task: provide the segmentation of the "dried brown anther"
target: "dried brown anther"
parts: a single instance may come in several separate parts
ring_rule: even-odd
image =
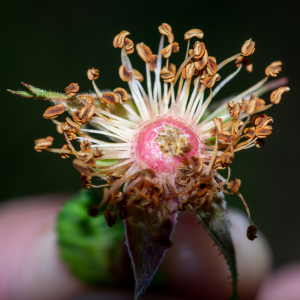
[[[86,153],[82,154],[79,154],[79,159],[83,161],[87,166],[91,166],[91,167],[95,165],[96,163],[95,157],[94,157],[93,153]]]
[[[265,69],[265,73],[267,76],[276,77],[277,77],[277,75],[282,69],[281,70],[282,62],[280,61],[276,61],[272,63]]]
[[[288,86],[284,86],[279,88],[278,89],[273,91],[270,96],[270,101],[275,104],[279,104],[281,100],[282,94],[291,90],[290,89]]]
[[[191,79],[192,77],[195,73],[196,68],[195,67],[195,63],[191,61],[185,66],[185,67],[182,72],[182,75],[184,79]]]
[[[91,185],[92,185],[91,180],[92,178],[90,174],[83,174],[85,175],[81,175],[81,182],[83,187],[87,189],[90,189]]]
[[[152,52],[149,47],[144,44],[140,43],[136,45],[136,49],[138,53],[138,55],[145,61],[143,62],[149,63],[151,59],[152,53]]]
[[[154,72],[153,71],[155,70],[157,64],[157,60],[158,56],[156,55],[152,55],[150,59],[149,66],[150,71]]]
[[[139,70],[133,69],[133,71],[135,79],[141,82],[145,79],[144,78],[143,75],[138,71]]]
[[[88,69],[87,74],[88,79],[91,80],[96,80],[99,76],[99,70],[94,68],[90,69]]]
[[[122,88],[117,88],[114,90],[114,94],[115,93],[119,95],[121,101],[124,102],[127,100],[128,100],[128,94],[126,90]]]
[[[218,66],[217,68],[216,58],[214,57],[208,57],[207,66],[207,71],[210,76],[212,76],[217,72]]]
[[[105,218],[106,221],[109,227],[112,227],[116,222],[116,214],[114,210],[112,209],[106,209],[104,214]]]
[[[65,106],[62,104],[57,104],[59,105],[52,106],[46,109],[45,113],[43,115],[44,118],[47,119],[53,119],[57,117],[60,114],[64,113],[65,109]]]
[[[193,47],[194,47],[194,51],[193,49],[194,55],[195,53],[194,59],[199,59],[204,55],[205,51],[205,44],[202,42],[196,41]]]
[[[60,153],[60,157],[64,159],[68,158],[71,156],[67,153]],[[71,150],[68,144],[66,144],[60,149],[65,150]]]
[[[102,97],[100,99],[102,103],[104,103],[112,105],[116,105],[120,102],[120,98],[118,94],[110,92],[105,92],[107,93],[103,93]]]
[[[91,143],[87,140],[85,140],[81,143],[80,144],[81,151],[88,153],[92,151],[91,147],[89,147],[93,144]]]
[[[191,39],[192,37],[196,37],[200,39],[203,38],[203,32],[201,30],[197,29],[192,29],[188,31],[184,34],[184,39],[187,40]]]
[[[248,239],[252,241],[257,238],[257,234],[256,236],[258,228],[258,227],[254,225],[250,225],[247,230],[247,235]]]
[[[207,50],[205,50],[203,55],[201,59],[200,60],[196,60],[195,63],[195,67],[199,70],[203,70],[207,64],[208,62],[208,54]]]
[[[174,43],[170,44],[161,50],[161,55],[165,58],[169,58],[171,56],[172,52],[178,52],[179,50],[179,44],[177,43]]]
[[[89,216],[93,217],[97,217],[99,214],[99,209],[98,205],[91,205],[88,210],[88,212]]]
[[[159,32],[163,35],[166,35],[168,39],[169,44],[173,43],[174,39],[174,35],[173,35],[171,26],[166,23],[163,23],[162,25],[158,27]]]
[[[163,80],[163,81],[167,83],[168,82],[172,82],[174,79],[175,75],[165,67],[163,68],[162,68],[160,72],[161,76],[161,77]]]
[[[208,88],[212,88],[215,84],[215,82],[220,80],[221,76],[217,73],[215,75],[207,77],[204,79],[199,81],[202,83]]]
[[[53,139],[54,141],[53,137],[49,136],[45,138],[38,139],[34,141],[35,145],[34,149],[38,152],[40,152],[45,149],[46,149],[52,145],[53,143]]]
[[[76,94],[79,90],[79,85],[76,83],[72,83],[67,87],[65,88],[65,92],[68,97],[72,97],[76,95]]]
[[[88,175],[89,173],[89,168],[87,164],[83,161],[79,159],[77,159],[77,158],[73,160],[73,165],[81,175]]]
[[[103,150],[102,150],[97,147],[95,147],[94,149],[93,147],[93,152],[94,156],[96,159],[101,157],[105,154],[103,154]]]
[[[80,94],[82,95],[77,96],[88,104],[95,104],[95,100],[94,99],[91,95],[85,94]]]
[[[169,64],[168,70],[174,74],[175,76],[176,72],[176,68],[175,64],[171,63],[172,64]]]
[[[246,41],[243,45],[241,49],[241,52],[243,56],[248,56],[252,54],[255,50],[255,44],[252,40],[251,37],[250,39]]]
[[[95,112],[95,108],[93,105],[89,104],[88,104],[84,107],[80,109],[82,110],[78,111],[74,111],[72,115],[75,122],[82,125],[88,122],[89,119],[93,116]]]
[[[122,32],[115,36],[114,40],[113,41],[113,46],[116,48],[122,48],[124,47],[125,39],[130,33],[127,31],[123,30]]]
[[[237,58],[235,62],[237,67],[240,67],[240,65],[244,66],[249,73],[251,73],[253,70],[253,64],[245,57],[241,56]]]
[[[234,193],[238,191],[241,185],[241,181],[240,179],[236,179],[227,184],[227,188],[233,192]]]
[[[119,75],[121,79],[125,82],[129,82],[131,80],[132,76],[132,72],[129,72],[126,67],[125,65],[121,65],[119,69]]]
[[[134,45],[133,41],[128,38],[125,38],[124,43],[124,45],[127,55],[132,54],[134,51]]]

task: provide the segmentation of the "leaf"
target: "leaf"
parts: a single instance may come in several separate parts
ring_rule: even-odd
[[[73,273],[84,282],[93,286],[104,286],[116,284],[117,270],[119,263],[120,265],[122,247],[124,239],[124,227],[123,222],[117,221],[115,225],[111,228],[106,224],[103,213],[96,218],[88,216],[88,210],[89,206],[99,203],[100,197],[89,190],[83,190],[78,194],[71,197],[69,201],[65,203],[58,215],[57,222],[57,232],[60,255]]]
[[[232,293],[231,300],[238,300],[237,287],[237,271],[236,266],[235,251],[230,231],[230,222],[228,217],[226,207],[226,203],[223,194],[218,194],[216,200],[212,204],[211,209],[207,212],[199,210],[197,212],[197,216],[199,220],[203,226],[217,245],[223,254],[229,266],[231,272],[232,280]]]
[[[135,295],[134,299],[138,300],[151,282],[165,254],[173,232],[177,217],[177,212],[170,215],[164,207],[163,211],[164,217],[163,219],[161,213],[157,207],[149,212],[149,219],[144,208],[132,204],[128,204],[128,217],[125,221],[125,228],[126,242],[131,259],[135,276]],[[148,220],[150,219],[154,230],[152,230]]]

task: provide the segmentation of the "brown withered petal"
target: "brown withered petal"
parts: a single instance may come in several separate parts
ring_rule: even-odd
[[[72,83],[67,87],[65,88],[65,92],[67,96],[71,97],[75,95],[79,90],[79,85],[76,83]]]
[[[79,98],[86,102],[86,103],[90,104],[94,104],[95,102],[94,98],[90,95],[86,94],[82,94],[78,96],[80,97]]]
[[[159,32],[163,35],[166,35],[168,39],[169,44],[173,43],[174,39],[174,35],[173,35],[171,26],[166,23],[163,23],[162,25],[158,27]]]
[[[205,78],[202,82],[206,87],[211,88],[213,87],[216,81],[219,81],[221,77],[220,76],[217,72],[215,75],[211,76]]]
[[[158,55],[152,55],[150,59],[149,65],[150,71],[154,71],[155,67],[156,69]]]
[[[238,66],[243,65],[250,74],[253,70],[253,65],[248,58],[241,56],[237,58],[235,62],[237,67],[240,67]]]
[[[107,93],[103,93],[102,97],[99,99],[104,103],[112,105],[116,105],[120,102],[120,98],[118,94],[110,92],[105,92]]]
[[[248,239],[252,241],[257,238],[257,234],[256,236],[258,228],[258,227],[254,225],[250,225],[247,230],[247,235]]]
[[[105,219],[109,227],[112,227],[116,222],[116,214],[114,210],[112,209],[106,209],[104,213]]]
[[[65,109],[65,106],[62,104],[57,104],[59,105],[52,106],[46,109],[45,113],[43,115],[44,118],[47,119],[51,119],[55,118],[60,114],[64,113]]]
[[[169,44],[169,45],[162,49],[160,53],[164,58],[169,58],[171,56],[172,52],[172,44]]]
[[[217,71],[218,66],[217,68],[216,58],[214,57],[208,57],[207,66],[207,70],[209,75],[213,76]]]
[[[201,30],[197,29],[192,29],[188,31],[184,34],[184,39],[187,40],[191,39],[192,37],[196,37],[200,39],[203,38],[203,32]]]
[[[241,181],[240,179],[236,179],[227,184],[227,188],[233,192],[234,193],[238,191],[241,185]]]
[[[270,96],[270,101],[275,104],[279,104],[281,100],[282,94],[291,90],[290,89],[288,86],[284,86],[279,88],[278,89],[273,91]]]
[[[81,109],[79,113],[79,117],[80,119],[82,124],[84,124],[94,115],[95,111],[95,106],[91,105],[92,104],[88,104],[85,107],[81,108]]]
[[[124,30],[116,36],[113,41],[113,46],[116,48],[122,48],[124,47],[124,43],[125,39],[130,33],[127,31]]]
[[[195,63],[195,67],[199,70],[200,70],[204,69],[208,62],[208,54],[207,50],[205,50],[203,55],[201,59],[200,60],[196,60]]]
[[[204,55],[205,51],[205,44],[202,42],[196,41],[193,47],[194,47],[194,52],[195,56],[194,57],[195,59],[199,59]]]
[[[93,144],[91,143],[87,140],[84,140],[81,144],[80,142],[80,147],[82,151],[88,153],[92,151],[91,147],[89,147]]]
[[[38,152],[40,152],[45,149],[49,147],[53,144],[53,139],[54,141],[53,137],[49,136],[45,138],[38,139],[34,141],[35,145],[34,149]]]
[[[143,62],[149,63],[151,59],[152,53],[152,52],[149,47],[144,44],[140,43],[136,45],[136,49],[138,53],[138,55],[145,61]]]
[[[169,64],[168,70],[174,74],[175,76],[176,72],[176,68],[175,64],[171,63],[172,64]]]
[[[255,44],[252,40],[251,37],[250,39],[246,41],[243,45],[241,49],[241,52],[243,56],[248,56],[254,53],[255,49]]]
[[[133,69],[133,71],[135,79],[141,82],[145,79],[144,78],[143,75],[138,71],[139,70]]]
[[[277,75],[282,69],[281,70],[282,62],[280,61],[276,61],[272,63],[265,69],[265,73],[267,76],[276,77],[277,77]]]
[[[129,82],[131,80],[132,76],[132,72],[129,72],[126,67],[125,65],[121,65],[119,69],[119,75],[121,79],[125,82]]]
[[[165,81],[163,82],[172,82],[174,79],[175,75],[165,67],[163,69],[162,67],[160,74],[161,74],[161,78]]]
[[[70,155],[66,153],[60,153],[60,157],[64,159],[71,157],[70,156]],[[66,144],[60,149],[65,150],[71,150],[68,144]]]
[[[122,88],[116,88],[114,91],[114,93],[118,94],[120,96],[120,100],[124,102],[127,100],[128,100],[128,94],[126,90]]]
[[[89,80],[96,80],[99,76],[99,70],[94,68],[90,69],[88,69],[87,74]]]

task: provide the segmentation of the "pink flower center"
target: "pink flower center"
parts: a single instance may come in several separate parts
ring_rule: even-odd
[[[185,124],[185,122],[173,117],[170,116],[166,117],[157,118],[143,126],[140,130],[135,141],[135,147],[136,159],[142,168],[149,168],[155,171],[157,175],[166,175],[166,176],[174,174],[177,168],[182,165],[183,162],[187,162],[187,155],[192,156],[200,156],[203,148],[203,144],[197,135],[193,130],[190,125]]]

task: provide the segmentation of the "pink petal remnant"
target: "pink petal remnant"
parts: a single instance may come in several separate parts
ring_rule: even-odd
[[[180,147],[180,138],[184,137],[193,148],[186,154],[190,156],[200,156],[203,147],[203,143],[192,129],[185,122],[170,116],[164,118],[159,118],[145,125],[139,132],[136,139],[136,160],[145,168],[150,168],[154,170],[157,176],[164,174],[174,174],[177,168],[182,165],[182,162],[187,162],[187,159],[185,155],[172,155],[161,150],[162,144],[161,146],[158,140],[159,133],[163,131],[165,126],[167,125],[176,130],[177,128],[179,134],[173,136],[169,144],[175,144],[175,149]],[[170,133],[165,131],[166,137],[170,137]],[[168,145],[173,147],[174,145]]]

